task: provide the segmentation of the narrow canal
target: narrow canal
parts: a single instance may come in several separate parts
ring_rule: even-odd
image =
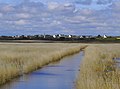
[[[77,77],[77,74],[79,73],[80,63],[81,59],[82,61],[83,56],[83,52],[79,52],[81,53],[74,54],[74,55],[63,58],[61,61],[54,63],[50,64],[46,66],[41,69],[31,73],[32,74],[23,75],[22,77],[15,79],[8,83],[0,87],[0,89],[75,89],[75,81]]]

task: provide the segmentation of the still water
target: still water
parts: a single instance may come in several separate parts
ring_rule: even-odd
[[[120,58],[114,58],[113,60],[115,61],[116,65],[114,65],[118,68],[120,68]]]
[[[83,52],[80,52],[80,53],[70,56],[63,58],[61,61],[54,63],[48,65],[39,70],[33,72],[29,74],[21,76],[20,78],[15,79],[10,82],[6,84],[1,87],[0,88],[1,89],[75,89],[75,81],[77,77],[77,73],[78,75],[80,68],[79,70],[80,66],[80,61],[82,60],[83,56]]]

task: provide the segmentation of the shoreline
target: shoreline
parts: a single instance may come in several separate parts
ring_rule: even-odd
[[[12,75],[7,74],[7,73],[4,69],[4,72],[6,72],[5,74],[9,75],[2,78],[1,79],[0,85],[2,85],[6,83],[11,81],[11,80],[15,78],[23,75],[23,74],[27,74],[39,69],[46,65],[48,65],[50,63],[61,60],[62,58],[67,56],[72,55],[79,52],[87,46],[82,46],[78,45],[80,46],[75,45],[77,46],[72,46],[67,48],[52,52],[52,53],[46,55],[48,56],[43,56],[38,60],[39,59],[34,59],[33,61],[33,59],[26,61],[29,63],[24,62],[24,60],[19,60],[19,58],[17,59],[15,63],[16,63],[15,65],[13,61],[13,64],[16,66],[13,66],[12,70],[9,69],[9,65],[8,68],[6,63],[7,70],[9,70],[11,74]],[[22,69],[23,73],[21,75],[21,69],[18,68],[24,68]],[[8,60],[11,62],[11,60],[14,60],[12,59]],[[3,76],[5,75],[0,74]],[[14,72],[11,71],[15,70],[14,71]],[[17,66],[19,67],[14,67]]]

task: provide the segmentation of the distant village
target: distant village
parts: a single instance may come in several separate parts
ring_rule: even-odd
[[[95,36],[89,35],[78,35],[80,36],[76,35],[68,35],[62,34],[50,35],[46,34],[48,35],[45,34],[43,35],[23,35],[9,36],[0,36],[0,40],[46,40],[61,41],[70,41],[74,40],[72,41],[77,40],[90,40],[105,39],[109,39],[120,40],[120,36],[112,36],[102,35],[104,36],[100,35]]]

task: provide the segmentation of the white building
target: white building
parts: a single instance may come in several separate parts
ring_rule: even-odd
[[[56,35],[53,35],[53,38],[56,38]]]
[[[80,36],[80,38],[85,38],[82,36]]]
[[[104,34],[103,38],[107,38],[106,34],[105,36]]]
[[[69,38],[72,38],[72,35],[68,35]]]

